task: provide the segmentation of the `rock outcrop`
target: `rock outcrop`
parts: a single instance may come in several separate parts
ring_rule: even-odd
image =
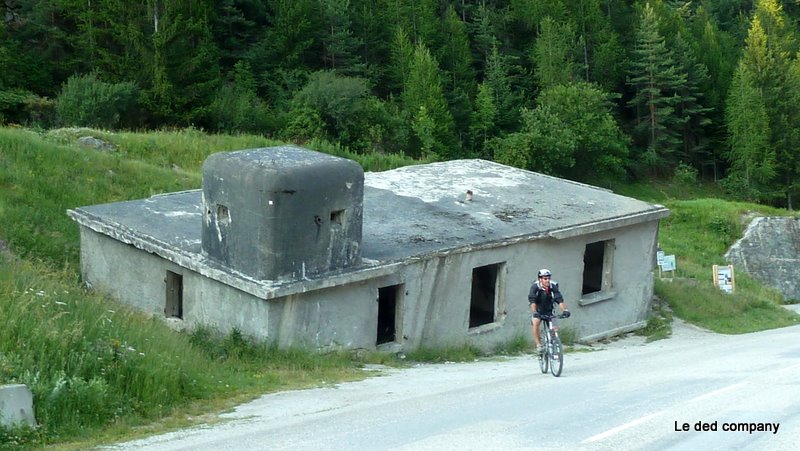
[[[741,239],[734,243],[725,255],[728,262],[734,265],[736,270],[746,272],[756,279],[780,291],[784,296],[786,300],[800,300],[800,218],[784,217],[756,217],[750,223]]]

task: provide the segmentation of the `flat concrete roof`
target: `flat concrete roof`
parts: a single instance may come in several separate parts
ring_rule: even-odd
[[[219,265],[201,256],[201,189],[153,196],[149,198],[83,207],[67,211],[81,225],[170,260],[177,264],[264,298],[269,298],[361,280],[392,273],[396,267],[421,258],[506,245],[515,242],[549,238],[560,239],[659,219],[668,216],[669,212],[665,207],[618,195],[604,189],[482,160],[474,159],[410,166],[383,172],[365,173],[362,266],[346,269],[315,280],[258,281]],[[467,200],[467,190],[472,191],[472,200]]]

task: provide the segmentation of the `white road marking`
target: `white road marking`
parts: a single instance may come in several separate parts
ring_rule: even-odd
[[[581,443],[583,444],[590,443],[602,440],[618,433],[642,423],[662,414],[663,410],[659,412],[653,413],[624,424],[611,429],[586,439]]]
[[[735,384],[718,389],[713,391],[696,397],[689,400],[688,402],[694,402],[705,399],[709,397],[729,391],[742,386],[746,386],[746,382],[742,382]]]
[[[639,418],[629,422],[613,428],[584,440],[582,444],[590,443],[602,440],[647,421],[666,412],[666,410],[662,410]],[[746,385],[748,382],[740,382],[698,396],[687,401],[689,402],[696,402]]]

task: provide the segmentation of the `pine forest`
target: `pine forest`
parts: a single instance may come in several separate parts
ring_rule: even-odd
[[[190,127],[221,134],[257,134],[294,143],[322,140],[358,153],[400,154],[429,161],[479,157],[582,182],[606,186],[613,181],[684,177],[713,182],[736,198],[790,208],[800,191],[800,28],[800,2],[791,0],[198,0],[3,0],[0,4],[0,123],[34,128],[91,127],[109,130],[153,130]]]

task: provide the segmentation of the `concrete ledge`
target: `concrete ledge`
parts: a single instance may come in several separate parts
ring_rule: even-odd
[[[580,306],[585,306],[615,298],[618,294],[614,291],[602,291],[600,292],[596,292],[582,298],[578,302]]]
[[[607,331],[583,337],[576,341],[580,343],[590,343],[637,330],[644,328],[647,324],[647,321],[640,321],[635,323],[617,328]]]
[[[32,393],[25,384],[12,384],[10,385],[0,385],[0,425],[8,427],[20,426],[25,425],[35,427],[36,425],[33,408],[33,400]]]

